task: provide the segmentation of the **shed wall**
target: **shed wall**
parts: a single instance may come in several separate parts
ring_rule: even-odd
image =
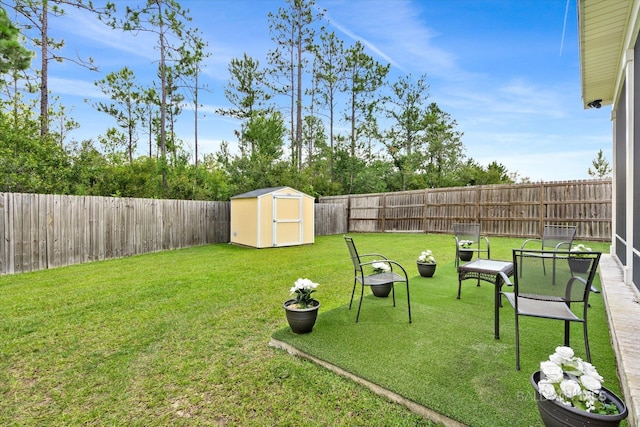
[[[231,211],[230,226],[231,224],[230,241],[234,243],[248,246],[257,247],[259,230],[258,231],[257,204],[257,198],[248,198],[246,199],[231,199]]]
[[[251,197],[231,199],[231,242],[247,246],[262,248],[278,246],[289,246],[303,244],[313,244],[315,236],[314,198],[289,187],[286,187],[275,191]]]

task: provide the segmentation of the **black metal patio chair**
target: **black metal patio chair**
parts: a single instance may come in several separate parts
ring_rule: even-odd
[[[396,306],[395,297],[395,283],[406,283],[406,289],[409,323],[412,323],[411,314],[409,286],[409,280],[405,269],[397,262],[389,259],[381,254],[373,253],[359,255],[354,242],[352,238],[345,235],[344,238],[347,245],[354,268],[354,280],[349,309],[351,309],[357,284],[361,285],[360,299],[356,319],[358,323],[362,303],[364,296],[364,290],[365,286],[371,287],[380,286],[391,284],[391,289],[393,304],[394,308]],[[389,267],[389,271],[381,273],[367,274],[367,269],[376,262],[383,263]],[[371,261],[364,262],[360,259],[365,258],[375,258]],[[399,275],[397,271],[402,272]]]
[[[554,260],[552,268],[552,272],[555,276],[555,258],[552,252],[562,250],[569,251],[571,247],[576,234],[576,226],[556,225],[544,225],[543,228],[542,238],[534,238],[525,240],[520,247],[524,250],[529,248],[537,250],[544,251],[540,253],[544,272],[546,273],[545,258]]]
[[[490,260],[490,243],[488,237],[481,235],[480,224],[472,223],[453,223],[453,231],[456,244],[456,249],[455,266],[458,267],[460,259],[461,253],[467,251],[477,255],[479,259],[482,254],[486,254],[486,258]],[[464,248],[460,247],[467,241]],[[471,258],[465,260],[470,260]]]
[[[559,320],[564,321],[564,346],[570,346],[570,322],[579,322],[583,324],[583,331],[587,362],[591,360],[588,338],[587,320],[588,310],[588,301],[592,284],[601,254],[600,252],[583,253],[578,257],[575,252],[565,251],[541,251],[513,249],[513,263],[514,267],[513,282],[504,273],[502,279],[506,285],[513,285],[513,292],[502,292],[515,310],[516,369],[520,371],[520,316],[526,316]],[[556,267],[554,277],[547,275],[540,260],[541,256],[552,259]]]

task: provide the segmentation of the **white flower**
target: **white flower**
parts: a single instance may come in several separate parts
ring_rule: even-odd
[[[294,286],[290,288],[290,292],[292,295],[295,294],[295,303],[299,305],[301,309],[302,308],[307,308],[312,302],[312,294],[319,285],[309,279],[303,278],[305,279],[300,278],[295,281]]]
[[[311,290],[317,288],[318,284],[313,282],[309,279],[304,278],[301,278],[297,279],[290,291],[291,293],[295,293],[298,290]]]
[[[579,383],[572,379],[563,380],[560,384],[560,388],[563,394],[570,399],[581,394],[582,390]]]
[[[554,385],[550,382],[547,380],[540,380],[538,384],[540,394],[546,399],[550,400],[554,400],[558,397],[557,396]]]
[[[471,240],[460,240],[459,243],[459,247],[463,248],[467,248],[471,246],[474,242]]]
[[[426,250],[422,252],[421,253],[417,260],[418,262],[427,263],[436,263],[436,259],[433,255],[431,250]]]
[[[600,391],[601,387],[601,382],[597,379],[589,375],[584,375],[580,376],[580,381],[585,388],[591,391],[596,393]]]
[[[572,348],[564,346],[560,346],[555,349],[557,355],[563,359],[563,360],[567,361],[571,360],[574,356],[574,352]]]
[[[590,252],[593,250],[589,247],[587,247],[583,244],[577,244],[579,245],[575,245],[569,250],[572,252]]]
[[[603,414],[617,414],[618,410],[614,405],[607,401],[602,392],[602,383],[603,379],[592,364],[584,361],[580,358],[575,356],[573,350],[565,345],[556,348],[555,353],[549,356],[549,360],[540,363],[540,379],[538,383],[538,391],[544,398],[555,401],[566,406],[570,406],[594,413]]]
[[[551,382],[556,383],[560,382],[563,378],[563,371],[561,367],[555,363],[548,361],[544,361],[546,362],[541,362],[540,367],[541,372],[542,372],[547,380]]]
[[[378,272],[389,272],[390,270],[390,268],[386,263],[382,262],[375,262],[371,264],[372,268]]]
[[[582,365],[582,370],[584,374],[592,377],[596,379],[601,382],[603,381],[603,377],[598,373],[595,367],[591,364],[587,362],[583,362]]]

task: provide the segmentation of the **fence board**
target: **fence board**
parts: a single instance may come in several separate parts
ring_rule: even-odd
[[[0,274],[10,274],[170,249],[213,243],[230,242],[230,202],[168,200],[0,193]],[[402,231],[436,233],[451,233],[453,222],[480,222],[483,234],[527,238],[540,236],[543,224],[577,225],[577,240],[611,241],[612,189],[610,180],[578,181],[433,189],[388,193],[321,197],[315,207],[315,235],[369,232]]]
[[[480,223],[483,234],[527,238],[540,236],[544,224],[571,224],[577,226],[577,239],[607,241],[611,239],[612,194],[611,180],[576,181],[430,189],[391,193],[320,197],[319,203],[342,204],[347,210],[349,232],[407,231],[433,233],[451,233],[453,222],[469,222]]]
[[[0,274],[12,274],[162,250],[229,241],[229,202],[163,200],[28,194],[16,193],[0,193]],[[167,244],[163,245],[165,235]]]

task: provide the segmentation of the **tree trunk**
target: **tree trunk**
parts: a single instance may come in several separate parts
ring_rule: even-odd
[[[42,3],[42,11],[41,22],[42,26],[41,35],[41,62],[40,105],[40,135],[45,136],[48,132],[48,1],[44,0]]]

